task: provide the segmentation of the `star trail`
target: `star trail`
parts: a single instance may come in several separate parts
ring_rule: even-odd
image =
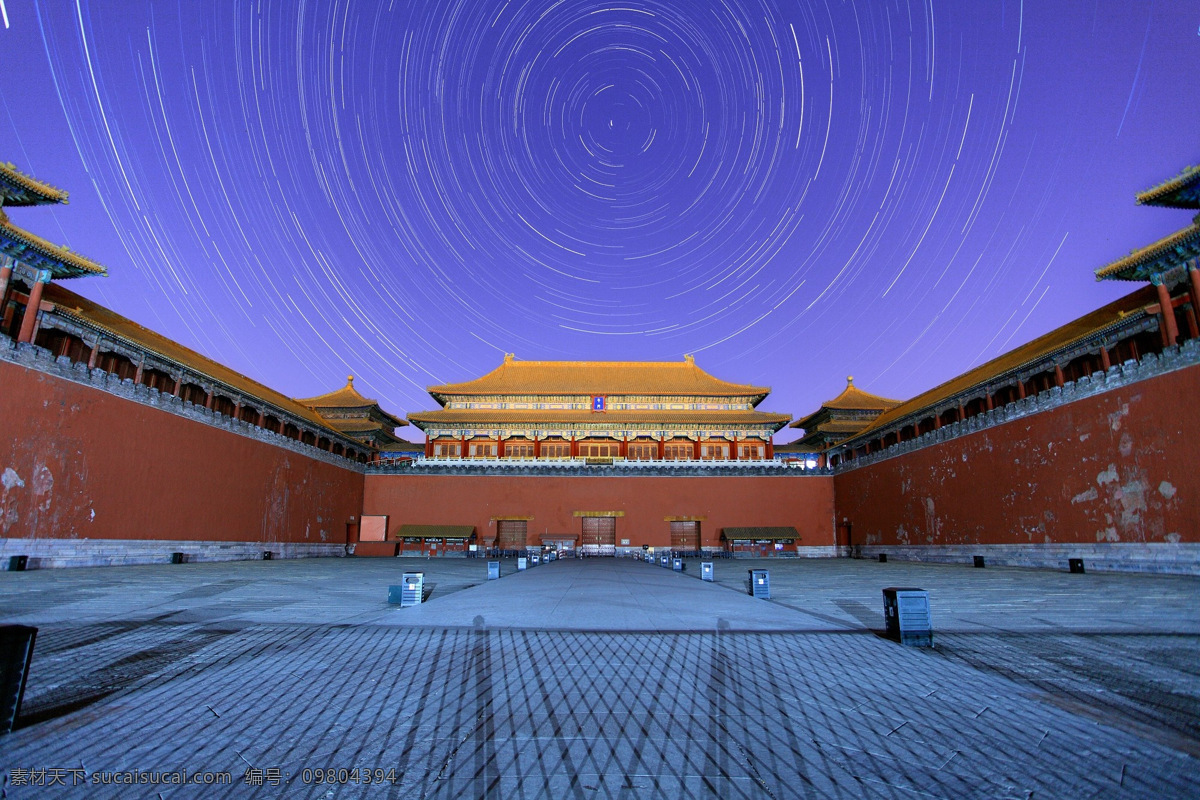
[[[1135,287],[1096,285],[1090,271],[1186,222],[1180,212],[1131,213],[1133,196],[1195,160],[1200,15],[1192,3],[693,0],[494,0],[178,2],[7,2],[0,81],[0,158],[71,193],[70,207],[28,211],[19,222],[108,266],[111,279],[73,282],[69,287],[294,397],[335,389],[353,371],[360,387],[398,414],[431,406],[424,386],[482,375],[510,351],[526,359],[678,360],[687,352],[719,377],[775,388],[765,408],[800,415],[840,391],[849,372],[868,391],[904,399]]]

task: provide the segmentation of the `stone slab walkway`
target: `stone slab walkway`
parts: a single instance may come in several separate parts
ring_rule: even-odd
[[[337,560],[139,567],[0,574],[0,605],[5,619],[41,626],[21,728],[0,740],[5,797],[154,797],[889,798],[1161,798],[1200,796],[1200,643],[1194,611],[1200,580],[1151,576],[1098,576],[839,561],[770,563],[774,601],[753,600],[740,586],[747,562],[717,562],[719,586],[633,561],[561,562],[486,584],[482,561]],[[903,648],[874,634],[881,585],[914,583],[914,573],[934,601],[935,649]],[[401,610],[386,606],[386,585],[415,566],[438,585],[429,605]],[[113,775],[171,771],[228,773],[230,782],[217,785],[110,785]],[[1041,599],[1035,623],[1017,612]],[[1126,595],[1125,611],[1099,596]],[[1003,598],[985,590],[989,582],[1011,589]],[[1094,606],[1104,612],[1083,622],[1076,617]]]

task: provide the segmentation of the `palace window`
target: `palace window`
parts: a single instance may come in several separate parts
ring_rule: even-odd
[[[655,442],[635,442],[629,444],[627,448],[627,458],[631,460],[654,460],[658,458],[658,444]]]
[[[739,459],[744,460],[762,460],[764,457],[764,445],[760,444],[753,444],[741,443],[738,447],[738,451]]]
[[[704,443],[701,448],[701,456],[703,460],[728,460],[728,445],[723,443]]]
[[[615,457],[619,456],[620,446],[617,442],[590,442],[586,441],[579,443],[578,448],[579,455],[583,457]]]
[[[570,458],[570,443],[560,440],[544,441],[540,448],[541,458]]]
[[[433,454],[435,458],[456,458],[460,457],[461,451],[461,443],[449,441],[435,441],[433,445]]]
[[[471,442],[469,445],[469,455],[473,458],[491,458],[496,456],[497,452],[497,444],[492,441],[485,441],[481,442]]]
[[[505,443],[505,457],[510,458],[533,458],[534,454],[534,446],[532,442],[517,440]]]
[[[692,460],[694,453],[694,446],[689,442],[682,444],[667,443],[665,446],[665,460]]]

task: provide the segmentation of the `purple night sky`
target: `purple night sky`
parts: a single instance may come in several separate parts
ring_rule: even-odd
[[[423,387],[483,375],[511,351],[525,359],[679,360],[686,352],[720,378],[774,387],[762,409],[804,415],[841,390],[849,373],[865,391],[905,399],[1137,287],[1096,283],[1091,271],[1188,223],[1188,212],[1134,207],[1133,194],[1173,175],[1200,156],[1200,6],[1194,2],[915,0],[856,2],[780,0],[409,0],[93,2],[4,0],[0,75],[0,159],[72,193],[66,208],[15,209],[13,222],[107,265],[111,278],[71,281],[69,287],[293,397],[337,389],[352,372],[359,388],[398,414],[436,406]]]

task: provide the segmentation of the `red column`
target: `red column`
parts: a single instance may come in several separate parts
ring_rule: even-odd
[[[100,351],[101,337],[98,336],[90,354],[88,365],[89,370],[95,368],[97,363]],[[177,380],[175,390],[175,396],[178,396],[179,392],[180,382]]]
[[[541,439],[535,435],[533,439],[533,456],[535,459],[540,458],[541,454]]]
[[[738,458],[738,445],[739,441],[735,437],[730,443],[730,460],[736,461]]]
[[[214,396],[214,390],[209,388],[206,399],[205,408],[211,410],[213,406]]]
[[[701,442],[698,437],[693,444],[693,460],[699,461],[701,458]]]
[[[1111,368],[1111,361],[1107,347],[1101,345],[1100,352],[1101,362],[1103,370],[1106,371]]]
[[[1200,322],[1198,322],[1194,307],[1193,305],[1192,312],[1185,315],[1188,329],[1188,338],[1193,339],[1200,338]]]
[[[1064,386],[1065,382],[1065,377],[1061,365],[1055,364],[1055,380],[1056,386],[1060,388]]]
[[[497,458],[504,459],[505,449],[505,441],[502,436],[498,436],[497,443]]]
[[[621,458],[628,458],[628,437],[626,433],[622,439],[619,450],[619,454]]]
[[[826,461],[827,461],[825,453],[819,453],[817,456],[817,464],[818,468],[824,468],[826,465]]]
[[[773,445],[773,439],[769,438],[766,443],[766,460],[773,460],[774,456]]]
[[[665,460],[665,439],[658,441],[658,460]]]
[[[1179,332],[1170,295],[1168,290],[1160,275],[1156,277],[1153,282],[1156,289],[1164,324],[1164,344],[1168,346],[1173,345],[1177,342]]]
[[[570,443],[570,457],[575,459],[578,455],[578,443],[575,435],[572,435]]]
[[[49,282],[49,272],[41,271],[32,286],[18,338],[18,343],[28,343],[33,341],[36,336],[38,319],[38,314],[45,283]]]
[[[986,409],[989,411],[993,410],[994,408],[993,396],[991,392],[987,392],[985,396],[986,396]]]
[[[426,458],[431,458],[433,454],[433,442],[427,433],[425,445],[424,454]]]
[[[7,293],[13,271],[11,261],[6,259],[4,266],[0,268],[0,319],[3,319],[4,310],[7,305]]]
[[[468,458],[469,448],[469,443],[467,438],[463,437],[460,441],[460,457],[464,459]]]
[[[1026,395],[1024,380],[1018,379],[1017,381],[1018,399],[1025,399]]]
[[[1193,317],[1196,322],[1198,327],[1200,327],[1200,268],[1197,261],[1193,261],[1188,270],[1190,297]],[[4,306],[0,305],[0,313]]]

